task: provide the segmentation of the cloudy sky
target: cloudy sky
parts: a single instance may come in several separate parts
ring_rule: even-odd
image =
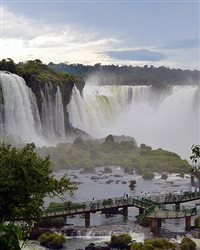
[[[135,65],[144,66],[145,64],[157,66],[164,65],[171,67],[177,67],[185,69],[199,69],[199,59],[200,55],[199,50],[199,0],[156,0],[152,1],[148,0],[127,1],[111,0],[86,0],[73,1],[61,0],[53,1],[31,0],[27,1],[9,0],[1,0],[1,24],[0,59],[10,57],[16,62],[30,60],[38,58],[46,63],[53,62],[57,63],[61,62],[91,64],[100,63],[104,64]]]

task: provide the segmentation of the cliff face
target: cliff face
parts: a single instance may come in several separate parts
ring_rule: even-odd
[[[42,110],[43,94],[47,98],[55,99],[56,92],[58,87],[59,87],[61,94],[64,112],[64,122],[66,131],[70,133],[73,132],[74,134],[74,129],[71,125],[69,121],[69,116],[66,107],[69,103],[71,99],[74,84],[80,92],[81,96],[85,84],[83,80],[82,80],[66,73],[57,72],[49,68],[45,65],[38,61],[32,61],[26,64],[19,65],[18,70],[19,75],[23,77],[26,82],[27,86],[31,88],[31,89],[35,95],[40,115],[42,118]]]

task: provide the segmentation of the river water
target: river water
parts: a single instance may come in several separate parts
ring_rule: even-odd
[[[55,175],[59,178],[66,173],[74,182],[78,183],[78,190],[75,191],[73,197],[66,196],[62,198],[66,200],[70,200],[74,202],[81,202],[90,201],[94,198],[95,200],[108,198],[119,197],[126,193],[130,196],[143,195],[148,192],[158,195],[174,190],[174,191],[189,190],[191,189],[190,176],[186,174],[183,179],[177,174],[169,174],[167,180],[162,180],[160,174],[155,174],[155,178],[152,180],[144,180],[142,177],[135,174],[125,174],[121,168],[113,165],[111,174],[103,174],[103,168],[97,168],[95,173],[81,173],[81,170],[70,170],[57,172]],[[133,207],[128,209],[128,217],[126,221],[124,220],[123,216],[119,214],[108,218],[104,215],[100,213],[91,214],[91,227],[86,230],[84,226],[85,220],[79,215],[75,217],[67,219],[68,228],[76,229],[78,236],[72,237],[67,237],[65,249],[71,250],[82,249],[90,243],[93,242],[97,245],[104,245],[106,241],[109,241],[111,233],[115,233],[118,234],[124,232],[130,233],[133,240],[141,241],[152,236],[150,229],[141,227],[135,223],[135,216],[138,215],[138,209]],[[166,220],[162,224],[163,233],[170,231],[170,237],[175,238],[179,232],[181,236],[185,233],[184,228],[185,226],[184,219],[174,219],[172,220]],[[136,186],[134,190],[130,190],[129,185],[129,180],[136,179]],[[50,200],[46,198],[45,205],[47,206]],[[30,247],[27,249],[39,249],[36,244],[36,248]],[[60,201],[56,197],[53,201]],[[193,203],[187,204],[186,205],[191,206]]]

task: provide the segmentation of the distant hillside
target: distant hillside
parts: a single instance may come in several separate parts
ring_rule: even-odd
[[[192,70],[171,69],[167,67],[162,66],[157,68],[151,65],[152,66],[137,67],[129,66],[107,65],[95,64],[94,66],[79,64],[72,64],[58,63],[60,64],[49,63],[49,67],[59,71],[64,71],[69,73],[74,74],[80,77],[85,81],[89,80],[94,83],[97,83],[103,85],[162,85],[170,84],[175,85],[184,85],[199,84],[200,75],[200,71],[195,70],[191,71]]]

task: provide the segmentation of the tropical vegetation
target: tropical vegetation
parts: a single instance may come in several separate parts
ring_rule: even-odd
[[[84,140],[80,137],[76,138],[73,143],[65,143],[59,144],[55,147],[45,147],[37,149],[40,155],[44,157],[50,155],[53,165],[53,170],[56,171],[62,169],[84,169],[85,172],[94,172],[95,167],[106,166],[112,166],[117,165],[123,167],[126,172],[131,173],[135,172],[142,175],[145,179],[150,179],[154,177],[154,172],[161,172],[159,173],[167,172],[172,173],[176,172],[181,173],[189,173],[190,166],[186,160],[182,160],[178,154],[161,149],[154,149],[142,143],[139,148],[134,138],[122,136],[121,137],[109,135],[105,138],[100,140],[91,140],[93,139]],[[105,168],[107,173],[109,168]]]

